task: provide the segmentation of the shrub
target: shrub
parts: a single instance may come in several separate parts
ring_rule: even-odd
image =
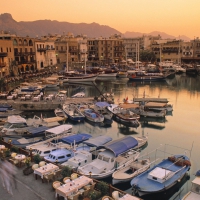
[[[98,200],[99,199],[101,195],[98,191],[94,190],[90,192],[89,193],[88,195],[91,200]]]
[[[19,153],[17,152],[19,152],[19,148],[15,146],[13,146],[10,148],[11,152]]]
[[[100,181],[102,182],[98,182],[96,185],[96,189],[100,191],[103,197],[104,196],[109,194],[109,186],[106,182]]]
[[[65,166],[62,168],[61,175],[64,177],[70,177],[72,173],[72,168],[69,167],[69,166]]]
[[[33,159],[36,164],[39,164],[42,159],[39,154],[35,154],[37,155],[34,155]]]

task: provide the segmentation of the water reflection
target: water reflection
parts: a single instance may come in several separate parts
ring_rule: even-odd
[[[129,126],[128,126],[118,123],[118,129],[120,132],[121,133],[125,135],[134,135],[139,133],[135,130],[137,129],[132,128]]]

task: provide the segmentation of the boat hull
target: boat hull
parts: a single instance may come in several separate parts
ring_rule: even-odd
[[[97,76],[98,75],[95,75],[91,76],[86,76],[74,77],[70,77],[64,78],[63,82],[65,83],[66,82],[92,82],[96,80]]]
[[[148,76],[144,76],[140,77],[129,77],[129,80],[132,81],[138,81],[145,82],[148,81],[146,82],[157,81],[165,81],[166,78],[165,77],[161,77],[157,76],[158,77]]]

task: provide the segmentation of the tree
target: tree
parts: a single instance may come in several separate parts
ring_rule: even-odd
[[[156,55],[154,54],[155,53],[149,50],[142,50],[140,53],[140,60],[143,62],[155,62],[156,60]]]

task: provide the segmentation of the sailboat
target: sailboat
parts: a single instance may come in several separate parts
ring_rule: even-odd
[[[91,82],[95,81],[95,80],[97,77],[97,75],[91,74],[86,74],[86,51],[85,53],[85,74],[74,71],[69,71],[68,66],[68,52],[67,55],[67,59],[66,66],[67,64],[67,69],[64,73],[63,76],[64,74],[63,78],[63,82],[86,82],[91,81]],[[67,53],[68,51],[68,44],[67,46]]]

